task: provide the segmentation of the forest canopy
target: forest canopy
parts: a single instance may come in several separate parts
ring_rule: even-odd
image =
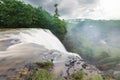
[[[63,39],[61,38],[65,35],[66,31],[66,27],[65,29],[66,23],[65,21],[60,19],[57,17],[55,17],[50,14],[41,7],[37,7],[37,8],[30,5],[31,4],[26,4],[23,2],[19,0],[0,0],[0,28],[39,28],[50,29],[55,35],[61,39]]]

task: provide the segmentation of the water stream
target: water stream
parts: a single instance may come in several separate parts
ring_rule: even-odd
[[[5,30],[0,32],[0,80],[4,80],[9,76],[11,76],[15,74],[15,72],[22,68],[26,65],[32,63],[43,61],[53,61],[54,65],[54,69],[53,71],[56,75],[61,76],[59,75],[66,76],[68,75],[66,71],[67,71],[70,66],[69,74],[73,73],[82,69],[87,73],[92,73],[91,71],[93,67],[87,66],[87,69],[85,69],[82,67],[85,63],[86,64],[83,60],[78,54],[74,53],[67,52],[65,48],[61,42],[60,43],[59,39],[54,36],[49,30],[39,29],[13,29],[9,30]],[[96,72],[94,69],[93,73],[95,74],[97,73],[97,69]],[[70,65],[69,66],[65,66],[68,65]]]

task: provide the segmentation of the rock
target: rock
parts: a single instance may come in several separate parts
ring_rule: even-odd
[[[25,44],[26,48],[24,49],[26,50],[20,49],[24,47],[24,45],[23,43],[22,47],[17,48],[17,51],[16,49],[14,50],[9,50],[3,54],[9,54],[9,56],[6,56],[6,60],[3,60],[1,57],[0,61],[5,64],[3,64],[1,65],[8,66],[12,66],[8,69],[3,70],[5,71],[0,72],[1,74],[5,73],[4,74],[12,75],[8,73],[12,73],[14,75],[16,71],[14,70],[18,70],[20,71],[18,72],[24,75],[25,74],[27,74],[27,69],[21,70],[18,69],[21,69],[25,67],[28,67],[26,68],[31,69],[35,67],[35,66],[32,64],[36,62],[40,62],[51,61],[51,59],[54,64],[54,68],[53,73],[57,74],[58,75],[67,76],[71,74],[80,70],[86,71],[84,72],[88,74],[92,74],[93,71],[95,74],[96,73],[97,75],[97,69],[92,67],[82,60],[82,59],[79,55],[75,54],[62,52],[54,50],[50,50],[43,48],[45,47],[39,46],[38,48],[38,46],[31,49],[30,49],[33,44],[32,44],[28,43],[30,44]],[[38,45],[36,44],[35,44],[33,45]],[[1,51],[0,54],[2,54]],[[92,71],[91,73],[90,71]],[[62,75],[61,73],[62,71]],[[57,70],[58,69],[60,70]]]
[[[11,31],[11,34],[8,34],[10,32],[7,32],[7,36],[8,40],[9,38],[11,39],[12,37],[12,46],[7,47],[3,48],[5,49],[4,51],[0,51],[0,76],[0,80],[4,80],[8,77],[12,80],[16,79],[19,80],[19,78],[18,77],[22,75],[26,75],[29,71],[35,67],[34,63],[39,62],[45,62],[50,61],[54,63],[54,67],[52,71],[53,73],[59,77],[66,77],[76,72],[81,71],[85,72],[88,76],[95,75],[99,75],[98,71],[100,71],[93,66],[86,63],[78,54],[74,53],[67,52],[64,47],[58,39],[51,33],[47,31],[47,32],[43,30],[34,30],[34,29],[32,30],[28,30],[26,31],[24,30],[19,33],[19,31],[17,31],[17,33]],[[18,76],[13,76],[16,75],[17,75],[18,73]],[[38,32],[36,33],[35,33],[36,31]],[[48,43],[45,43],[46,41]],[[34,31],[32,32],[30,31]],[[2,36],[1,34],[0,36]],[[42,43],[43,41],[44,43]],[[34,36],[36,37],[33,37]]]

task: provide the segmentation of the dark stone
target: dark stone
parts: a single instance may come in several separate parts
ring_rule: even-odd
[[[82,66],[85,70],[88,65],[87,64],[83,64]]]

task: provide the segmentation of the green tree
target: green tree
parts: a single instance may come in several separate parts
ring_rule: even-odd
[[[16,27],[27,27],[32,24],[32,20],[33,22],[32,18],[34,14],[33,15],[34,11],[34,10],[31,5],[27,5],[20,1],[14,0],[2,0],[3,4],[2,2],[0,6],[1,8],[1,15],[0,13],[1,21],[0,22],[2,27],[11,27],[9,26]]]
[[[51,30],[59,39],[63,40],[64,36],[66,32],[66,27],[65,29],[66,23],[64,20],[60,20],[58,17],[58,10],[57,8],[58,4],[54,5],[56,8],[55,12],[55,16],[53,16],[46,11],[41,7],[36,8],[31,6],[30,4],[24,4],[26,3],[19,1],[21,0],[1,0],[0,3],[0,28],[30,28],[28,27],[33,28],[42,28]]]
[[[57,2],[54,6],[55,8],[55,12],[54,17],[58,18],[59,16],[58,9],[58,5]]]

